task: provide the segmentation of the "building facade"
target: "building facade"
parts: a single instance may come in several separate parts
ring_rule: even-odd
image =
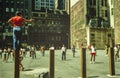
[[[40,11],[53,10],[55,9],[55,0],[32,0],[32,4],[33,2],[32,6],[32,10],[35,11]]]
[[[119,0],[114,0],[116,1],[112,0],[114,3],[113,2],[114,6],[114,12],[113,10],[114,16],[114,20],[115,34],[115,44],[120,44],[120,30],[119,32],[120,28],[119,26],[120,24],[120,19],[119,21],[120,15],[120,10],[119,6],[120,6],[119,2],[120,2]]]
[[[47,49],[52,46],[55,46],[58,50],[59,46],[60,48],[64,43],[66,47],[69,48],[70,42],[69,37],[70,37],[69,33],[70,35],[70,18],[69,14],[66,9],[65,6],[68,4],[66,4],[68,0],[45,0],[47,1],[43,0],[33,0],[32,5],[33,6],[32,9],[33,9],[32,14],[32,18],[35,19],[34,23],[32,27],[29,27],[28,36],[28,43],[31,45],[36,44],[34,45],[40,46],[45,45]],[[39,9],[36,9],[37,5],[39,6]],[[31,30],[32,28],[32,32]]]
[[[106,44],[109,44],[109,38],[114,37],[114,34],[112,34],[113,32],[113,28],[111,28],[110,21],[110,12],[109,7],[108,0],[79,0],[71,9],[71,45],[73,45],[73,44],[77,46],[78,47],[82,46],[81,45],[85,46],[93,44],[95,44],[98,49],[103,49]]]
[[[44,12],[33,12],[33,19],[35,19],[35,21],[33,25],[34,26],[29,27],[28,34],[28,43],[31,45],[35,45],[42,46],[42,45],[46,46],[47,49],[49,49],[49,47],[53,46],[58,49],[64,44],[67,46],[65,47],[69,47],[69,31],[70,33],[69,29],[70,25],[69,24],[69,16],[66,11],[60,11],[56,10],[58,11],[53,11],[52,13],[46,12],[48,13]]]

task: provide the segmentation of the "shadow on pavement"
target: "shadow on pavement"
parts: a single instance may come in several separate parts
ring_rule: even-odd
[[[95,64],[103,64],[105,62],[95,62]]]
[[[24,71],[32,71],[34,69],[24,69]]]
[[[100,76],[88,76],[90,77],[86,77],[89,78],[98,78]]]
[[[120,74],[116,74],[116,76],[120,76]]]

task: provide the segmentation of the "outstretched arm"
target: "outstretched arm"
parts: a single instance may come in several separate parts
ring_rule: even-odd
[[[7,23],[9,23],[12,27],[14,25],[12,21],[12,19],[9,19]]]
[[[25,19],[25,22],[31,22],[35,19],[29,19],[31,20]]]

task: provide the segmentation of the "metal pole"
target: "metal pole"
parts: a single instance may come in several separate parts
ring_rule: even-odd
[[[49,72],[49,76],[50,78],[54,78],[54,50],[52,49],[50,49],[50,62],[49,66],[50,64]]]
[[[81,48],[80,55],[80,67],[81,65],[80,70],[81,68],[80,73],[82,78],[86,78],[86,48]]]
[[[15,67],[14,70],[15,68],[14,73],[14,78],[19,78],[19,50],[16,50],[14,53],[15,66]]]
[[[109,48],[109,71],[111,76],[114,75],[115,75],[115,69],[114,56],[114,49],[113,48]]]

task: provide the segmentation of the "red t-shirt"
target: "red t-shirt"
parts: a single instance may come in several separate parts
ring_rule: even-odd
[[[21,16],[15,16],[11,18],[12,23],[13,21],[14,26],[23,26],[23,22],[25,22],[25,19]]]

